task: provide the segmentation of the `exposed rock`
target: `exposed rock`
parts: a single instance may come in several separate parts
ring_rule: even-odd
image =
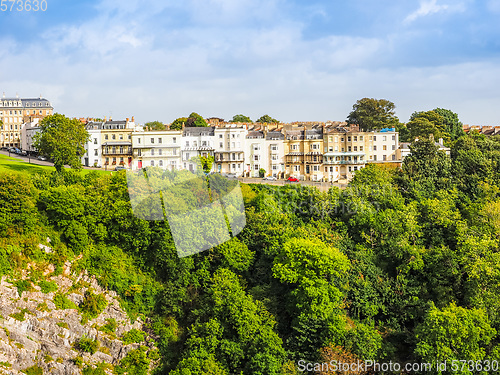
[[[56,283],[60,293],[77,305],[82,302],[86,291],[91,288],[95,294],[103,294],[109,304],[98,317],[82,324],[82,316],[77,309],[57,309],[54,300],[56,292],[43,294],[38,286],[34,286],[32,291],[23,291],[21,298],[16,287],[7,277],[0,278],[0,374],[23,374],[22,370],[36,365],[43,369],[44,373],[67,375],[81,374],[81,370],[73,360],[80,356],[85,364],[97,364],[103,362],[116,365],[126,356],[129,351],[138,348],[139,344],[126,345],[118,338],[133,328],[141,330],[144,324],[139,318],[132,324],[127,314],[121,309],[116,292],[103,290],[98,284],[95,278],[82,273],[73,280],[71,276],[71,263],[67,262],[63,268],[63,275],[45,278]],[[99,341],[100,347],[98,351],[92,354],[78,350],[76,344],[83,336]],[[99,330],[111,318],[115,319],[118,325],[114,335],[107,334]],[[49,274],[55,267],[49,268],[44,274]],[[1,363],[9,363],[11,367],[2,366]],[[27,271],[23,277],[28,277]]]

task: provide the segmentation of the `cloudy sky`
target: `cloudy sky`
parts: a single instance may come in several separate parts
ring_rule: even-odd
[[[205,117],[231,118],[240,112],[255,120],[265,113],[282,121],[311,121],[344,120],[357,100],[364,97],[384,98],[393,101],[400,120],[406,122],[413,111],[442,107],[458,112],[461,122],[471,124],[500,125],[500,0],[245,0],[46,0],[47,11],[0,11],[0,91],[11,97],[37,97],[41,94],[52,102],[57,112],[72,116],[112,116],[115,120],[133,116],[141,123],[154,120],[169,122],[195,111]]]

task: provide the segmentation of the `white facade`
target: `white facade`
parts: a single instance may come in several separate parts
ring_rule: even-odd
[[[367,132],[367,136],[369,137],[369,148],[368,152],[369,158],[368,162],[385,162],[398,161],[397,155],[397,151],[399,146],[399,136],[398,132],[394,131],[381,131],[377,132]]]
[[[229,126],[225,127],[215,128],[214,135],[215,163],[215,171],[221,173],[233,173],[240,177],[244,171],[245,156],[245,139],[247,132],[246,127]]]
[[[182,169],[181,158],[182,131],[172,130],[167,130],[163,131],[158,131],[136,132],[132,132],[132,146],[133,154],[132,169],[135,170],[150,166],[159,167],[163,169],[174,170]]]
[[[182,133],[181,156],[181,169],[187,169],[185,170],[195,171],[197,167],[197,163],[193,158],[204,156],[210,156],[214,157],[215,151],[215,127],[185,127]],[[215,169],[215,162],[212,167],[213,172]]]
[[[33,138],[35,134],[41,132],[41,128],[39,126],[39,118],[35,118],[32,122],[29,122],[22,124],[20,132],[20,140],[21,144],[20,145],[22,150],[30,152],[37,151],[33,145]]]
[[[89,134],[89,138],[85,146],[85,154],[82,158],[82,164],[85,166],[90,166],[101,167],[102,153],[101,131],[102,127],[102,122],[90,122],[86,125],[86,129]]]
[[[259,177],[259,169],[264,168],[268,165],[268,153],[266,149],[266,141],[264,133],[265,132],[252,130],[248,132],[246,137],[245,148],[245,177]]]

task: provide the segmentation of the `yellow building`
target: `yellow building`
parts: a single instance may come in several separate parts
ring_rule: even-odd
[[[36,118],[40,119],[53,114],[53,108],[50,102],[42,97],[38,98],[31,98],[23,99],[18,97],[14,98],[6,98],[4,94],[4,98],[0,99],[0,119],[3,123],[0,130],[0,147],[21,147],[21,141],[20,136],[22,125],[27,122],[31,122]]]
[[[299,125],[286,126],[283,130],[285,134],[284,146],[285,160],[285,171],[286,175],[295,177],[301,180],[306,180],[319,181],[323,180],[323,171],[321,167],[323,160],[323,125],[307,125],[303,126]]]
[[[135,123],[127,121],[107,121],[102,124],[101,133],[102,161],[101,165],[107,168],[114,168],[117,166],[121,165],[127,168],[131,168],[133,155],[132,150],[132,135]]]

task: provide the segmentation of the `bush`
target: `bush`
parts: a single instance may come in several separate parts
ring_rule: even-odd
[[[144,332],[141,331],[136,329],[131,329],[131,330],[127,332],[122,336],[122,340],[124,344],[139,343],[143,341],[145,336]]]
[[[81,351],[87,352],[91,354],[95,354],[99,348],[99,342],[96,340],[92,340],[92,339],[85,336],[82,336],[76,345],[76,348]]]
[[[14,283],[14,284],[17,288],[17,290],[20,298],[22,296],[22,292],[27,291],[33,291],[34,289],[31,283],[31,281],[27,280],[19,280],[15,282]]]
[[[115,373],[119,375],[126,374],[143,375],[147,375],[150,361],[147,357],[145,351],[141,348],[139,349],[133,350],[128,353],[127,356],[120,361],[120,365],[115,368]]]
[[[57,291],[58,288],[57,283],[56,283],[52,281],[40,281],[38,284],[38,285],[41,289],[42,292],[46,294],[48,293]]]
[[[40,367],[36,365],[34,365],[22,371],[27,375],[43,375],[43,369]]]
[[[113,318],[111,318],[106,320],[107,323],[99,328],[99,331],[104,332],[110,334],[114,334],[118,325],[115,319]]]
[[[77,308],[76,304],[69,300],[67,297],[60,293],[56,293],[56,294],[53,301],[57,309],[75,309]]]
[[[106,299],[103,294],[94,294],[90,289],[85,292],[84,300],[80,304],[78,308],[84,317],[90,320],[98,317],[106,307],[108,303]]]

